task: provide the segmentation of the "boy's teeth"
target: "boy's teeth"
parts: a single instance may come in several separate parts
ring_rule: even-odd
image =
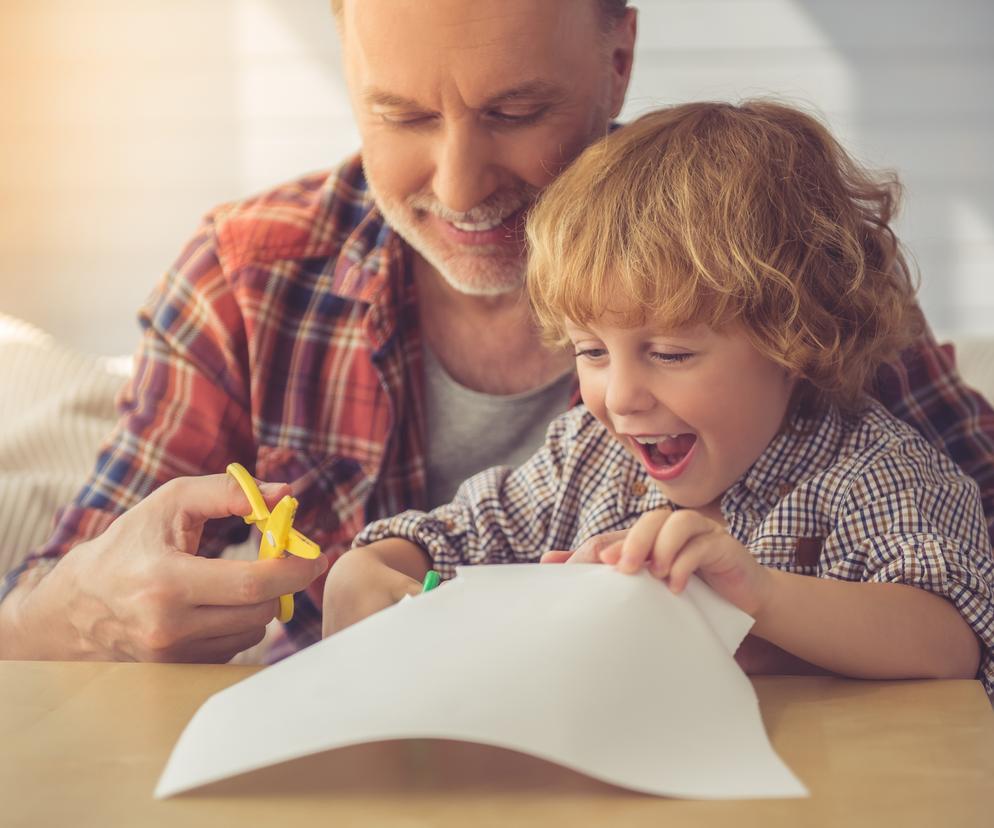
[[[634,439],[639,443],[645,445],[654,445],[661,440],[667,438],[674,439],[680,436],[679,434],[666,434],[655,437],[635,437]]]

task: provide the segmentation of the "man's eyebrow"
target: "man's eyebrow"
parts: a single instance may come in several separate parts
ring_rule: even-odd
[[[422,105],[411,99],[392,93],[374,88],[369,88],[363,94],[363,99],[368,105],[392,108],[399,108],[422,109]]]
[[[489,108],[499,104],[521,100],[544,99],[555,100],[565,96],[565,90],[557,84],[543,80],[533,80],[507,88],[492,96],[484,103],[483,108]]]
[[[504,89],[487,99],[480,109],[491,108],[500,104],[523,100],[542,99],[557,100],[565,95],[565,90],[556,84],[542,80],[533,80]],[[406,97],[373,87],[366,90],[362,96],[367,105],[401,109],[427,109],[421,103]]]

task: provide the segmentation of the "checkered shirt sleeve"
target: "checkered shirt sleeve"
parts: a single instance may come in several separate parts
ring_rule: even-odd
[[[916,435],[891,451],[878,453],[852,480],[840,508],[835,530],[827,545],[827,566],[819,575],[836,579],[905,584],[932,592],[953,604],[983,644],[979,675],[988,693],[994,693],[994,567],[977,483]]]
[[[570,549],[587,537],[626,526],[633,519],[616,497],[618,469],[635,472],[623,449],[581,405],[551,423],[544,446],[519,468],[498,467],[485,470],[466,481],[457,492],[452,502],[428,512],[410,511],[370,524],[355,538],[354,547],[360,547],[388,537],[406,538],[426,550],[443,579],[453,576],[456,565],[535,562],[549,549]]]

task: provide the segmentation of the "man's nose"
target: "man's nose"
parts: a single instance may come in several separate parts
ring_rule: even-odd
[[[605,391],[605,406],[614,416],[624,416],[646,412],[655,406],[656,400],[646,383],[641,371],[636,366],[612,366]]]
[[[497,190],[499,185],[496,170],[495,148],[491,137],[483,130],[477,128],[467,120],[454,122],[447,125],[436,159],[436,167],[433,182],[434,195],[442,205],[454,212],[465,213],[482,203]]]

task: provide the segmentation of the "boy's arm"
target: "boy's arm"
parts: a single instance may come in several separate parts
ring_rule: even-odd
[[[518,469],[499,467],[484,470],[463,483],[452,502],[427,513],[411,511],[370,524],[355,538],[354,547],[364,547],[387,538],[402,538],[424,550],[443,579],[451,577],[457,565],[535,562],[550,545],[552,528],[562,529],[575,509],[561,509],[564,499],[577,498],[579,485],[572,467],[576,457],[583,453],[588,437],[599,438],[603,433],[591,424],[597,423],[583,408],[577,408],[559,417],[550,425],[544,445]]]
[[[571,458],[582,451],[587,438],[605,437],[586,410],[577,408],[552,421],[543,447],[517,470],[501,467],[485,470],[466,481],[459,489],[453,502],[427,513],[410,511],[370,524],[355,539],[353,549],[340,558],[329,575],[323,596],[324,636],[329,635],[420,590],[421,580],[430,566],[444,578],[453,576],[456,565],[536,561],[550,544],[550,530],[565,493],[578,496],[572,485]]]
[[[884,678],[939,676],[975,677],[978,671],[989,693],[994,686],[994,567],[983,514],[975,483],[916,439],[903,444],[900,451],[879,456],[856,477],[845,496],[832,534],[826,540],[818,579],[770,569],[770,599],[757,617],[755,633],[801,658],[825,668],[855,676]]]
[[[845,582],[769,570],[770,582],[766,601],[757,613],[753,633],[799,658],[830,671],[859,678],[975,678],[980,660],[980,646],[976,635],[952,604],[935,594],[905,584]]]

